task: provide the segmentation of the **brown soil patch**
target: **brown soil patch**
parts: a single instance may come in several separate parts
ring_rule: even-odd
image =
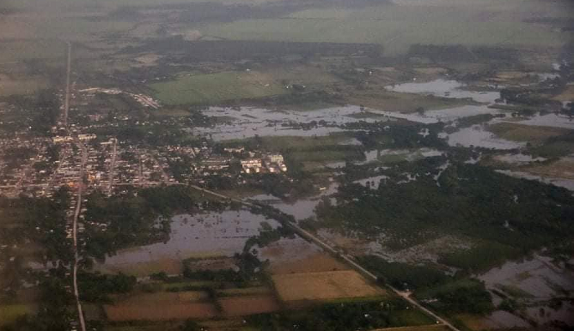
[[[540,166],[530,167],[525,170],[530,173],[541,176],[546,177],[554,177],[559,178],[574,179],[574,158],[565,158],[551,164]]]
[[[165,320],[171,320],[192,318],[199,319],[209,319],[217,316],[217,310],[212,304],[204,303],[181,303],[161,304],[146,303],[142,304],[126,304],[108,305],[104,306],[105,312],[109,320],[116,322],[140,320],[156,321]]]
[[[361,275],[356,272],[351,270],[343,271],[308,273],[276,275],[272,277],[277,291],[281,300],[288,302],[291,301],[319,301],[347,298],[353,298],[368,297],[384,295],[385,291],[367,282]]]
[[[224,298],[219,300],[220,303],[223,309],[223,314],[228,317],[241,316],[273,312],[279,310],[280,306],[276,300],[272,295],[265,295],[261,296],[245,296]]]
[[[278,264],[272,264],[270,270],[272,274],[284,274],[303,273],[314,272],[335,271],[346,270],[350,269],[346,265],[325,253],[317,253],[302,259],[285,262]]]

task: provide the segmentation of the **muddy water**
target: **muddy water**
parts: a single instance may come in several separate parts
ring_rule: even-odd
[[[527,164],[533,162],[542,162],[548,160],[545,158],[541,157],[537,157],[535,158],[530,155],[522,154],[523,153],[519,153],[515,154],[507,154],[496,156],[496,160],[512,164]]]
[[[571,191],[574,191],[574,180],[560,178],[546,177],[539,176],[524,172],[519,171],[501,170],[496,170],[497,172],[508,175],[514,177],[540,181],[541,182],[565,188]]]
[[[277,227],[278,223],[273,220],[267,220],[263,215],[257,215],[245,210],[233,211],[213,212],[196,215],[179,215],[172,218],[170,238],[166,243],[158,243],[120,251],[116,255],[107,257],[105,265],[121,265],[167,259],[185,259],[193,256],[208,255],[213,254],[231,256],[235,253],[241,251],[248,238],[259,234],[262,222],[266,222],[273,227]]]
[[[366,187],[370,187],[372,189],[378,189],[381,184],[384,180],[388,178],[388,177],[384,175],[380,175],[378,176],[370,177],[354,181],[353,183],[359,184]]]
[[[337,192],[339,184],[337,183],[330,183],[332,184],[318,195],[310,198],[297,200],[296,202],[291,203],[283,201],[280,199],[271,195],[266,194],[253,196],[248,198],[250,200],[254,200],[267,203],[280,210],[292,216],[297,220],[301,220],[315,216],[315,207],[319,204],[323,197],[328,197]]]
[[[546,299],[564,295],[556,289],[561,288],[567,291],[574,291],[574,273],[565,269],[559,267],[551,263],[551,258],[535,255],[533,259],[521,261],[509,261],[500,267],[492,269],[486,273],[477,277],[484,282],[487,288],[496,288],[498,284],[514,286],[531,295],[535,298]]]
[[[510,261],[477,277],[483,281],[488,289],[500,289],[500,286],[508,286],[525,292],[527,297],[521,299],[534,303],[524,310],[529,318],[543,324],[557,319],[570,325],[574,325],[574,305],[563,300],[561,309],[554,310],[546,306],[548,300],[553,298],[564,297],[563,291],[574,292],[574,272],[552,263],[551,258],[535,254],[533,259],[521,261]],[[506,312],[497,311],[489,316],[485,321],[490,327],[526,327],[524,320],[516,316]]]
[[[202,112],[206,115],[231,118],[234,123],[218,125],[210,128],[195,128],[194,132],[209,136],[216,141],[225,140],[250,138],[256,136],[322,136],[345,131],[337,126],[361,121],[370,122],[392,120],[383,118],[373,119],[367,118],[357,119],[350,116],[364,112],[357,106],[344,106],[304,112],[300,111],[275,111],[267,109],[241,107],[239,110],[228,108],[212,107]],[[301,123],[309,123],[313,121],[317,122],[317,126],[307,130],[297,127]]]
[[[455,80],[450,80],[438,79],[433,81],[421,83],[414,82],[388,86],[386,88],[387,90],[396,92],[420,94],[431,95],[439,97],[469,99],[482,103],[494,103],[496,99],[500,98],[500,93],[492,91],[472,91],[464,89],[465,85]]]
[[[468,128],[464,128],[447,136],[449,146],[457,146],[472,147],[470,146],[504,150],[517,149],[524,147],[526,143],[515,142],[496,137],[494,134],[486,130],[484,125],[474,125]]]
[[[551,114],[540,115],[536,115],[526,120],[517,122],[515,123],[519,124],[537,126],[543,126],[559,128],[574,129],[574,119],[562,114],[551,113]]]

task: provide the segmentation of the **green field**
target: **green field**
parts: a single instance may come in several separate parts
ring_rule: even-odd
[[[195,104],[215,104],[235,100],[250,99],[282,94],[289,91],[285,89],[268,74],[256,72],[226,72],[222,73],[201,75],[195,75],[187,73],[180,74],[175,80],[171,81],[153,84],[149,86],[156,91],[155,96],[165,104],[172,105]]]
[[[549,15],[561,16],[560,5],[549,8],[540,1],[531,0],[525,1],[504,0],[504,4],[489,0],[471,2],[467,1],[456,2],[445,0],[432,2],[436,5],[422,5],[421,1],[403,5],[390,5],[386,2],[381,5],[358,9],[344,8],[311,9],[292,14],[282,20],[270,19],[251,19],[222,24],[208,24],[199,29],[203,35],[238,40],[357,43],[373,43],[383,45],[387,54],[398,54],[407,50],[410,45],[417,44],[453,45],[458,44],[471,46],[484,45],[502,45],[506,47],[520,46],[533,47],[559,47],[567,40],[568,35],[555,32],[548,26],[538,25],[522,22],[532,16],[527,10],[544,10]]]

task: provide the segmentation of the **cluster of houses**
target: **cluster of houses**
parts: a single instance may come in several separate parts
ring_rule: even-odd
[[[240,161],[242,167],[242,171],[247,174],[264,172],[275,173],[286,172],[287,168],[285,164],[283,156],[279,154],[270,154],[260,158],[251,158],[244,160]]]

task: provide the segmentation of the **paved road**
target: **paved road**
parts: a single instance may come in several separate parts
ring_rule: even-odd
[[[66,85],[66,89],[64,107],[63,122],[64,126],[67,126],[69,107],[70,95],[70,91],[71,87],[70,86],[71,74],[72,52],[72,46],[71,42],[66,42],[68,47],[67,62]]]
[[[88,155],[86,146],[76,137],[75,142],[81,151],[82,152],[80,170],[78,181],[77,200],[72,222],[74,261],[72,273],[73,281],[73,288],[78,314],[78,320],[80,325],[81,331],[86,331],[86,327],[78,288],[77,277],[79,259],[78,248],[78,220],[81,210],[83,195],[83,191],[85,171]],[[66,42],[68,47],[67,62],[66,84],[66,88],[64,108],[64,112],[62,119],[64,126],[68,127],[68,117],[71,88],[70,84],[72,56],[72,45],[70,42]]]
[[[73,277],[73,287],[78,313],[78,317],[81,329],[81,331],[86,331],[86,329],[81,302],[79,297],[79,293],[77,279],[78,264],[79,260],[77,231],[78,227],[78,220],[81,210],[83,194],[85,167],[87,160],[87,147],[78,140],[76,142],[81,149],[82,157],[79,177],[78,181],[77,200],[73,218],[73,244],[74,254]]]
[[[289,222],[283,225],[289,226],[293,231],[302,237],[314,243],[325,250],[339,258],[343,259],[346,263],[372,281],[377,281],[378,277],[360,265],[351,258],[343,254],[333,247],[321,239],[294,223]],[[410,293],[401,291],[387,284],[386,286],[395,293],[414,306],[415,306],[437,320],[440,324],[441,323],[454,331],[460,331],[459,329],[447,321],[423,306],[417,301],[410,297]],[[189,185],[193,188],[214,196],[243,204],[251,207],[256,206],[255,204],[238,199],[232,198],[195,185]]]

